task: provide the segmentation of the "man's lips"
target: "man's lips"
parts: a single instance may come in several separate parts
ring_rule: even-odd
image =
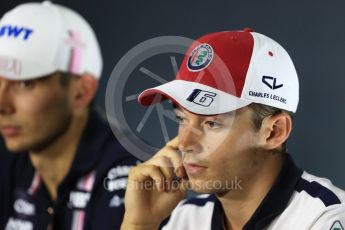
[[[17,126],[1,126],[0,128],[2,135],[7,136],[5,137],[10,137],[18,135],[20,131],[20,128]]]
[[[185,162],[184,165],[185,169],[188,174],[199,174],[206,170],[207,168],[208,167],[199,164],[193,163],[189,163]]]

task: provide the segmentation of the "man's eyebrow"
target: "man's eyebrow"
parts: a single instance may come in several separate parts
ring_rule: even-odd
[[[212,118],[221,119],[225,119],[225,118],[234,116],[234,113],[233,112],[230,112],[221,114],[209,115],[202,115],[205,117]]]

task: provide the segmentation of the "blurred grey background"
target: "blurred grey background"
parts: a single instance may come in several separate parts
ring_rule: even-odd
[[[250,0],[235,1],[231,0],[208,1],[164,0],[151,1],[131,0],[122,1],[98,0],[55,0],[53,2],[73,8],[86,18],[96,31],[101,44],[105,64],[101,84],[101,88],[96,101],[101,108],[105,108],[105,91],[108,79],[114,67],[124,54],[140,42],[159,36],[169,35],[182,36],[194,39],[207,33],[225,30],[243,29],[245,27],[252,27],[255,31],[265,34],[279,42],[289,53],[293,60],[300,79],[300,102],[295,121],[293,133],[288,144],[289,151],[296,161],[298,165],[309,172],[322,177],[327,177],[340,187],[345,189],[345,149],[343,145],[345,141],[345,89],[345,1],[341,0],[326,1],[322,0],[279,1],[275,0],[254,1]],[[155,117],[153,113],[141,134],[146,141],[159,147],[164,141]],[[169,79],[173,79],[173,72],[169,65],[168,57],[163,55],[147,61],[144,66],[152,71]],[[130,91],[128,95],[138,92],[148,86],[156,83],[144,81],[142,74],[136,70],[126,90]],[[129,124],[133,123],[134,128],[146,110],[133,102],[124,110]],[[29,1],[9,0],[2,0],[0,11],[1,15],[18,4]],[[175,122],[167,121],[170,134],[174,135],[176,128]],[[177,57],[178,62],[182,57]]]

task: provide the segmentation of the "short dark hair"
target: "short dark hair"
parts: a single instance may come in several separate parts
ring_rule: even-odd
[[[70,82],[73,77],[77,77],[76,76],[72,74],[67,72],[63,72],[59,71],[58,74],[59,74],[60,84],[65,87],[69,85]]]
[[[60,75],[59,76],[60,83],[62,87],[66,87],[69,86],[70,83],[73,78],[79,77],[79,75],[73,74],[72,73],[59,71],[60,72],[56,72]],[[89,109],[95,107],[95,98],[93,98],[89,105]]]
[[[281,109],[274,107],[257,103],[252,103],[247,106],[248,107],[254,111],[253,122],[254,127],[257,131],[261,128],[263,120],[267,117],[282,113],[284,113],[288,114],[291,118],[292,120],[294,119],[294,115],[292,112]],[[282,151],[283,153],[287,152],[287,141],[285,141],[282,145]]]

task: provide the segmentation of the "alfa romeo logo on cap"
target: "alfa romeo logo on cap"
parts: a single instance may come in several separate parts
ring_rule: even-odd
[[[193,72],[200,71],[206,68],[211,62],[214,56],[214,52],[212,47],[208,44],[204,43],[196,47],[191,53],[187,63],[187,68],[191,71]]]

